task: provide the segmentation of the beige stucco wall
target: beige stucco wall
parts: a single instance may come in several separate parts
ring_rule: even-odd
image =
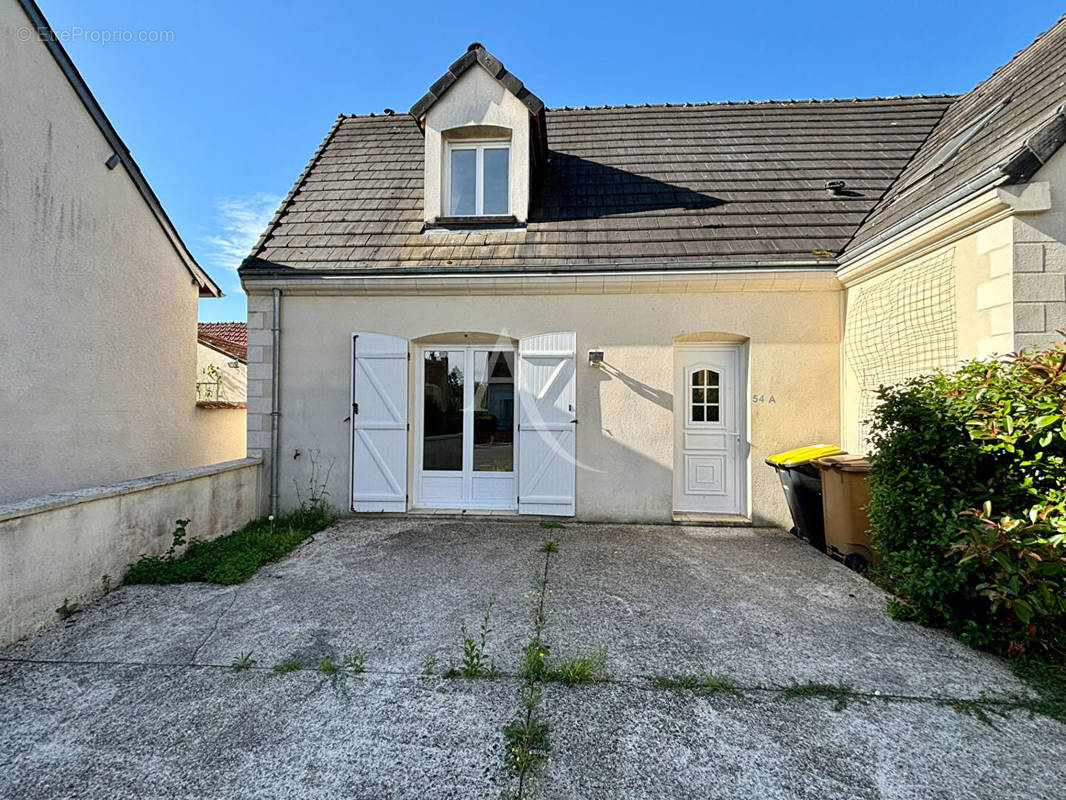
[[[1015,334],[1014,339],[1015,348],[1044,346],[1060,337],[1056,331],[1066,326],[1066,148],[1061,148],[1031,180],[1047,182],[1050,186],[1051,208],[1040,213],[1019,215],[1013,218],[1014,273],[1013,278]]]
[[[1010,352],[1012,348],[1012,219],[1007,217],[939,247],[923,250],[921,254],[901,261],[890,269],[867,279],[849,284],[844,294],[845,314],[844,338],[842,342],[842,437],[845,449],[854,453],[864,453],[866,445],[861,434],[862,410],[860,386],[848,340],[848,327],[855,323],[855,300],[857,293],[890,283],[934,260],[951,258],[955,298],[952,323],[954,327],[954,358],[939,364],[948,369],[960,361]],[[877,382],[893,383],[898,379],[898,370],[890,370],[887,361],[894,355],[886,352],[885,376]],[[885,327],[901,323],[898,313],[885,313]],[[931,307],[936,299],[930,296],[925,299]],[[898,312],[898,308],[887,308],[885,312]]]
[[[441,332],[472,330],[519,338],[537,333],[572,330],[577,332],[577,458],[585,466],[577,474],[577,516],[584,519],[666,522],[672,519],[673,424],[673,342],[676,336],[711,330],[750,337],[749,398],[751,491],[749,495],[755,521],[786,524],[787,514],[775,473],[762,462],[767,455],[800,445],[835,440],[839,431],[840,293],[831,277],[819,291],[797,291],[800,281],[778,283],[783,291],[740,291],[741,281],[725,285],[724,290],[686,294],[635,293],[582,295],[394,296],[359,297],[282,295],[280,486],[283,508],[296,505],[295,485],[306,486],[310,473],[310,454],[317,451],[320,466],[331,466],[330,501],[344,509],[350,504],[349,429],[350,334],[354,331],[375,331],[413,339]],[[249,453],[269,455],[271,296],[253,293],[249,298]],[[601,347],[610,369],[588,367],[586,352]]]
[[[143,554],[160,555],[171,545],[175,519],[189,519],[189,538],[211,539],[232,531],[258,516],[258,460],[247,459],[43,498],[18,504],[0,505],[0,649],[58,620],[56,610],[66,599],[83,605],[121,582],[127,567]]]
[[[217,367],[221,375],[221,397],[204,397],[200,399],[214,399],[231,402],[245,402],[247,395],[247,365],[232,357],[202,343],[197,342],[197,382],[205,382],[209,380],[205,374],[205,370],[209,365]]]
[[[42,42],[15,35],[29,24],[18,3],[0,4],[0,277],[3,288],[0,339],[3,367],[0,396],[0,502],[208,463],[195,405],[197,286],[122,166],[110,171],[103,163],[113,152]]]
[[[247,428],[246,409],[243,403],[233,407],[196,407],[195,432],[199,457],[204,464],[211,464],[243,458],[247,454],[246,441]]]
[[[426,191],[424,211],[426,223],[430,223],[442,215],[444,150],[442,132],[466,126],[491,126],[509,129],[512,133],[510,168],[511,211],[520,223],[528,217],[529,189],[529,110],[497,81],[479,64],[473,64],[428,111],[425,118],[425,187],[433,187],[434,191]]]

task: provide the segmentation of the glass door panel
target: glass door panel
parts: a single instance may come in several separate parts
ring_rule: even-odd
[[[434,350],[424,352],[423,457],[423,469],[430,471],[463,471],[464,379],[466,354],[464,350]]]
[[[514,353],[510,351],[495,351],[475,350],[473,354],[474,393],[473,412],[473,470],[485,472],[511,472],[514,468]]]

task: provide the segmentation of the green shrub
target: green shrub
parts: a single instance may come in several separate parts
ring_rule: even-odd
[[[986,641],[980,644],[995,646],[1014,658],[1027,654],[1054,659],[1058,648],[1066,644],[1066,548],[1053,543],[1058,534],[1035,514],[1033,520],[1026,521],[1005,517],[999,520],[990,519],[992,507],[987,503],[981,515],[970,515],[971,524],[963,538],[952,547],[951,554],[960,556],[960,563],[974,561],[982,566],[982,581],[974,588],[989,601],[990,624],[985,627]]]
[[[1066,398],[1066,347],[1060,344],[1041,352],[1026,352],[1000,360],[967,362],[955,373],[919,377],[880,391],[871,426],[872,459],[870,519],[875,547],[885,560],[873,573],[874,579],[900,597],[890,607],[896,616],[947,628],[971,644],[1016,656],[1035,646],[1049,652],[1061,651],[1062,611],[1055,600],[1066,574],[1061,566],[1066,528],[1066,436],[1062,427]],[[1002,521],[992,522],[975,509],[993,508]],[[1023,621],[1032,602],[1034,615]],[[1015,519],[1029,520],[1030,525],[1016,525]]]
[[[242,582],[252,576],[262,565],[276,561],[296,547],[300,543],[332,522],[335,517],[324,504],[314,504],[273,520],[267,519],[253,521],[240,530],[211,541],[192,540],[181,555],[143,556],[129,569],[125,577],[125,583],[164,584],[197,581],[205,581],[228,585]]]

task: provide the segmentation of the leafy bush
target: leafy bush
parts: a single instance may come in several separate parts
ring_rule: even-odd
[[[1033,650],[1053,648],[1056,643],[1066,644],[1066,548],[1054,543],[1058,535],[1036,514],[1031,522],[1006,517],[992,521],[990,504],[986,504],[983,515],[970,515],[973,521],[964,538],[955,544],[948,553],[960,556],[960,564],[976,560],[982,567],[982,581],[974,588],[990,601],[992,644],[998,644],[996,633],[1001,631],[1007,634],[1006,653],[1015,658]]]
[[[880,390],[871,428],[872,460],[870,517],[875,546],[885,561],[872,573],[876,580],[901,598],[890,605],[896,617],[947,627],[970,644],[1017,656],[1036,648],[1060,658],[1066,642],[1062,634],[1066,609],[1060,604],[1066,573],[1064,541],[1066,537],[1066,434],[1062,428],[1066,403],[1066,348],[1060,343],[1042,352],[1024,352],[1002,360],[969,362],[954,373],[920,377]],[[990,519],[993,509],[1000,521]]]
[[[125,583],[164,584],[197,581],[205,581],[228,585],[242,582],[252,576],[262,565],[276,561],[296,547],[300,543],[332,522],[334,517],[327,505],[316,503],[274,520],[266,519],[253,521],[240,530],[211,541],[192,540],[181,555],[174,555],[173,548],[165,556],[143,556],[131,566],[125,577]],[[183,534],[185,526],[179,526]]]

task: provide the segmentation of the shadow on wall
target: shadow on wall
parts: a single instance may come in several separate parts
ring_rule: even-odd
[[[673,397],[672,393],[660,390],[636,379],[607,362],[602,361],[595,377],[601,382],[613,379],[617,379],[637,395],[656,404],[669,412],[673,410]]]
[[[594,455],[584,455],[579,442],[577,484],[579,517],[587,520],[621,522],[671,522],[673,510],[673,465],[662,463],[635,449],[632,445],[631,433],[625,430],[624,420],[614,419],[622,427],[606,428],[602,406],[603,389],[610,381],[619,381],[639,398],[667,410],[672,409],[672,394],[654,388],[603,362],[594,374],[598,389],[587,392],[587,398],[581,405],[582,413],[581,426],[587,432],[598,431],[603,434],[593,438]]]
[[[723,205],[725,201],[690,189],[556,151],[550,151],[548,164],[530,216],[530,222],[547,222],[596,218],[618,214],[639,213],[669,209],[704,210]]]

